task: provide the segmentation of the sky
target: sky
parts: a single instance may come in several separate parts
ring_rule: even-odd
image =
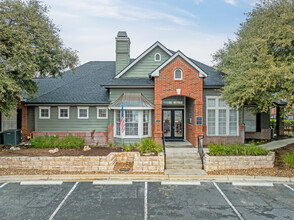
[[[258,0],[42,0],[50,9],[49,16],[60,30],[60,35],[66,47],[70,47],[78,52],[81,64],[91,61],[103,60],[104,61],[115,60],[115,37],[118,31],[126,31],[131,41],[131,57],[135,58],[143,52],[155,42],[159,41],[168,48],[175,51],[180,50],[186,55],[192,58],[209,65],[213,65],[212,54],[222,47],[227,40],[235,38],[235,32],[238,30],[240,23],[245,21],[246,17],[245,13],[250,12]]]

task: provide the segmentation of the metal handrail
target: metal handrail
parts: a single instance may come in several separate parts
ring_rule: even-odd
[[[203,144],[204,135],[199,135],[198,138],[198,152],[200,156],[202,164],[202,169],[204,169],[204,163],[203,159],[204,155]]]
[[[162,133],[162,141],[163,145],[164,157],[164,169],[166,169],[166,150],[165,141],[164,130]]]

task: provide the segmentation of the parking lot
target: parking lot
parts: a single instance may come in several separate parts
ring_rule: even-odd
[[[242,185],[243,183],[181,182],[112,182],[98,181],[96,182],[33,182],[11,183],[0,183],[0,219],[83,219],[83,220],[94,219],[206,219],[294,219],[294,185],[286,184],[271,184],[267,183],[263,184],[257,183]]]

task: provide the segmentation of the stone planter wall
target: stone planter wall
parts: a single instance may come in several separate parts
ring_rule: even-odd
[[[264,156],[211,156],[207,154],[205,154],[204,159],[204,166],[206,171],[222,170],[229,169],[240,169],[261,168],[271,168],[274,166],[275,154],[274,152],[270,152],[268,155]]]
[[[96,171],[105,172],[109,172],[113,171],[114,167],[117,162],[134,162],[133,170],[136,172],[163,172],[164,166],[163,158],[163,154],[159,154],[158,156],[140,156],[140,152],[113,152],[106,156],[81,156],[47,157],[0,157],[0,168],[21,169],[32,169],[45,170],[68,171],[91,172]]]

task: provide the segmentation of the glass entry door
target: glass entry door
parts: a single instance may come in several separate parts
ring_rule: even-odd
[[[167,140],[177,140],[184,139],[184,110],[163,110],[163,121],[162,119],[163,127],[163,132],[166,139]]]

